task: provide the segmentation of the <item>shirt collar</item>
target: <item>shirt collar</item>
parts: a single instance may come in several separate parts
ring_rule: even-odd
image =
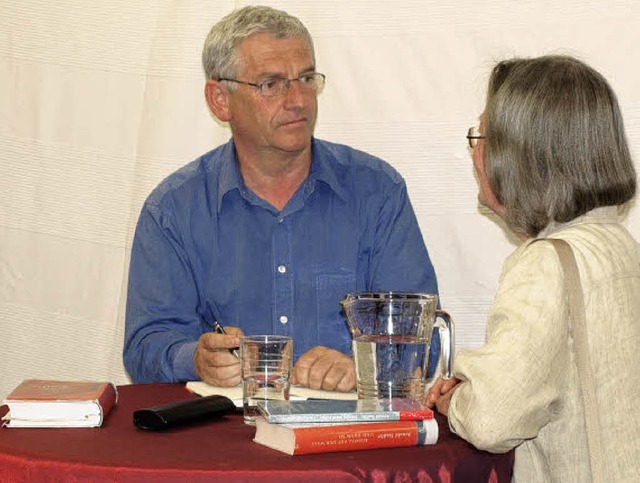
[[[222,158],[222,163],[218,187],[217,209],[219,214],[222,204],[222,200],[225,194],[235,189],[242,191],[244,188],[244,182],[239,171],[235,146],[232,138],[224,147]]]
[[[316,180],[324,182],[343,200],[347,199],[345,190],[339,182],[333,167],[337,163],[332,163],[334,156],[326,147],[312,138],[312,162],[309,175],[303,183],[303,187],[307,195],[311,193],[314,189]],[[247,189],[240,173],[237,159],[237,155],[233,138],[224,147],[224,151],[222,157],[222,164],[218,192],[217,206],[219,214],[224,195],[230,191],[237,189],[242,191]]]
[[[608,206],[604,207],[596,208],[568,222],[564,223],[552,222],[540,232],[536,238],[543,238],[569,227],[581,224],[590,223],[619,223],[620,215],[618,206]]]
[[[327,145],[317,141],[312,137],[312,163],[309,176],[305,182],[312,188],[316,180],[323,182],[331,188],[343,201],[347,201],[347,195],[342,185],[337,178],[334,168],[338,163],[334,155],[329,149]]]

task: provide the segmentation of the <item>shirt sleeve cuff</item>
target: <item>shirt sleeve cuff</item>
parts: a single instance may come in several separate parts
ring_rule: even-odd
[[[173,371],[175,381],[187,381],[198,380],[200,379],[195,372],[194,359],[195,352],[197,345],[197,341],[184,343],[179,349],[174,360]]]

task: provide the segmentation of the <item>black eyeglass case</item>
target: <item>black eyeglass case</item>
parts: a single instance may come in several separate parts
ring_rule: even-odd
[[[236,407],[232,400],[225,396],[219,395],[213,395],[194,399],[184,400],[173,403],[135,410],[133,414],[133,424],[140,429],[152,431],[167,429],[177,426],[205,420],[219,418],[236,412]]]

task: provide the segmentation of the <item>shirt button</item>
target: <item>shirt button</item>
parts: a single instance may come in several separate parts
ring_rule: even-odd
[[[288,321],[288,317],[286,316],[280,316],[279,320],[283,325],[287,323]]]
[[[284,219],[282,218],[284,217],[279,217],[277,220],[278,223],[282,223]]]
[[[284,274],[286,271],[287,270],[285,265],[279,265],[277,269],[279,273]]]

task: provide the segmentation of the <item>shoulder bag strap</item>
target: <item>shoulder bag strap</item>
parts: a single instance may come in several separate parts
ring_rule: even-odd
[[[585,423],[590,461],[592,481],[597,482],[604,482],[604,471],[602,445],[598,428],[598,420],[596,408],[596,400],[588,349],[588,337],[586,327],[583,293],[580,281],[580,276],[572,248],[566,241],[558,239],[547,239],[552,243],[558,254],[563,269],[565,280],[565,286],[568,298],[570,318],[570,330],[575,346],[575,353],[581,393],[583,399]]]

